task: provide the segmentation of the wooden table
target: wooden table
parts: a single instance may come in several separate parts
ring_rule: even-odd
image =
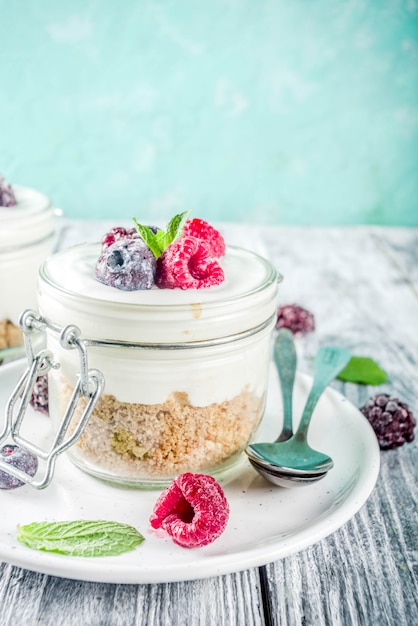
[[[264,566],[208,579],[172,583],[128,585],[82,582],[26,571],[5,563],[0,565],[0,624],[4,626],[37,625],[41,626],[192,625],[268,624],[296,626],[380,625],[412,626],[418,623],[418,525],[417,506],[418,442],[414,442],[394,450],[381,452],[381,469],[377,484],[370,498],[357,514],[332,535],[300,552]],[[371,356],[388,372],[390,381],[376,389],[400,397],[418,417],[418,229],[363,227],[336,228],[251,226],[243,224],[221,224],[220,228],[229,243],[251,248],[269,258],[286,277],[280,289],[280,303],[298,303],[315,313],[316,331],[297,340],[299,370],[312,373],[312,358],[318,346],[328,342],[344,345],[357,355]],[[107,229],[109,222],[82,222],[61,220],[57,247],[62,248],[84,240],[96,241]],[[332,385],[359,408],[376,388],[335,381]]]

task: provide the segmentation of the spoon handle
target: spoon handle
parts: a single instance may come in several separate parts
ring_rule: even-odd
[[[280,381],[281,390],[283,405],[283,423],[282,430],[276,441],[284,441],[290,438],[293,433],[292,417],[293,391],[297,361],[297,357],[293,338],[293,334],[288,328],[283,328],[279,330],[274,346],[274,359],[277,369]]]
[[[336,346],[324,346],[319,349],[315,359],[315,364],[314,381],[303,411],[299,426],[295,435],[299,440],[302,439],[306,440],[308,427],[314,410],[321,395],[329,384],[347,364],[350,359],[350,352],[344,348]]]

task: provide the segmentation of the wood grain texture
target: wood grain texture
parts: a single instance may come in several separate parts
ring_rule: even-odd
[[[30,572],[5,564],[0,565],[0,626],[22,626],[35,624],[45,626],[103,626],[244,624],[248,625],[325,626],[412,626],[418,623],[418,445],[415,441],[398,449],[381,453],[381,470],[377,485],[368,501],[356,515],[339,530],[312,547],[262,568],[200,581],[155,585],[115,585],[72,581]],[[389,393],[408,403],[414,414],[418,416],[418,229],[355,228],[251,227],[244,224],[224,224],[221,228],[230,243],[250,248],[270,258],[285,277],[280,289],[280,304],[295,302],[311,310],[316,318],[316,331],[297,340],[299,369],[311,374],[314,355],[319,345],[334,343],[346,346],[355,354],[373,357],[389,374],[389,382],[377,388],[334,381],[332,385],[358,407],[378,391]],[[84,240],[98,240],[108,227],[108,222],[63,222],[56,246],[62,248]]]

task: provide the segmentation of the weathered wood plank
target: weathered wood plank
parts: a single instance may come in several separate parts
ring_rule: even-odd
[[[249,570],[244,572],[196,581],[155,585],[117,585],[76,581],[33,573],[14,567],[4,565],[0,575],[0,626],[72,626],[76,625],[91,626],[159,626],[163,624],[171,624],[187,626],[221,624],[260,626],[264,623],[259,577],[257,569]]]

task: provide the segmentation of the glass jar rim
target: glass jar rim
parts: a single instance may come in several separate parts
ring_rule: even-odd
[[[38,190],[18,185],[12,185],[18,203],[11,207],[0,207],[0,252],[7,252],[11,250],[15,250],[40,243],[53,234],[55,227],[55,210],[50,199]]]
[[[50,256],[42,265],[39,272],[38,304],[41,314],[52,322],[62,326],[74,324],[80,327],[83,335],[96,339],[125,341],[135,343],[156,343],[175,344],[206,340],[234,335],[256,327],[269,319],[276,309],[277,284],[282,277],[268,260],[253,252],[237,247],[229,247],[223,260],[226,278],[224,284],[206,289],[180,290],[154,288],[135,292],[124,292],[101,284],[95,279],[93,260],[99,256],[101,244],[81,244]],[[242,268],[247,269],[247,274],[239,275]],[[60,269],[66,274],[60,282]],[[114,295],[116,300],[109,299],[109,295]]]

